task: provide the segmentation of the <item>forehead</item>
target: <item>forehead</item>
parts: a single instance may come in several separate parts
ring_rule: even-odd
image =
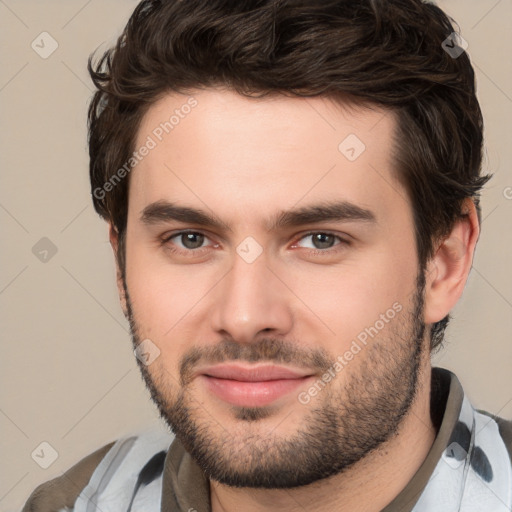
[[[395,178],[391,158],[396,121],[394,114],[375,107],[371,108],[336,102],[325,97],[305,98],[277,95],[261,98],[248,98],[226,89],[207,89],[185,94],[167,94],[154,104],[144,116],[137,134],[136,149],[149,148],[131,172],[129,210],[139,214],[149,203],[165,200],[198,206],[226,214],[257,212],[265,213],[301,202],[341,199],[366,207],[386,199],[407,201],[405,192]]]

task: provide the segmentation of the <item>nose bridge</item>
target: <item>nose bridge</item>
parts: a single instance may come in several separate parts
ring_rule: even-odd
[[[255,339],[258,333],[265,330],[280,334],[284,334],[292,328],[292,318],[287,289],[273,273],[269,268],[271,264],[268,260],[267,254],[261,251],[256,251],[250,240],[240,244],[233,259],[233,264],[230,270],[218,285],[211,319],[213,329],[231,337],[236,341],[243,343],[249,343]]]

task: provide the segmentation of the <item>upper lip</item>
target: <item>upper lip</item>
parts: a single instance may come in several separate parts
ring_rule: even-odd
[[[303,371],[280,366],[272,365],[245,367],[239,365],[227,364],[221,364],[202,368],[196,373],[217,378],[253,382],[286,379],[297,379],[312,375],[311,372]]]

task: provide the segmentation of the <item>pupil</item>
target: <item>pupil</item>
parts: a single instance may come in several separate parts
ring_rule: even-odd
[[[318,248],[329,248],[331,245],[333,235],[331,235],[323,233],[318,233],[313,237],[314,245]]]
[[[204,236],[198,233],[186,233],[182,235],[182,240],[183,244],[186,248],[193,249],[201,247],[202,244],[204,240]],[[194,243],[194,237],[198,239]]]

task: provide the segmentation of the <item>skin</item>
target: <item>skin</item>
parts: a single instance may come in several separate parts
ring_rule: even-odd
[[[149,366],[138,363],[160,413],[209,477],[212,511],[293,511],[300,510],[379,511],[395,498],[422,464],[437,434],[430,418],[430,383],[429,326],[451,311],[464,289],[478,235],[478,222],[473,202],[464,203],[465,215],[446,238],[437,242],[435,254],[425,267],[423,288],[415,246],[412,205],[394,174],[390,151],[396,120],[390,112],[338,104],[326,98],[288,98],[280,96],[255,100],[224,89],[206,89],[192,94],[198,103],[130,172],[125,274],[118,267],[118,283],[122,307],[131,324],[134,346],[149,338],[161,352]],[[310,402],[302,404],[297,395],[310,389],[311,381],[265,407],[237,408],[214,396],[194,372],[200,363],[237,360],[246,366],[263,362],[310,370],[316,382],[366,327],[373,326],[395,303],[402,307]],[[357,220],[325,221],[269,230],[265,222],[278,212],[335,200],[347,201],[372,212],[375,222]],[[162,200],[202,210],[220,219],[227,226],[211,228],[174,220],[145,223],[140,217],[147,206]],[[149,109],[139,129],[136,146],[141,147],[154,130],[190,97],[186,95],[167,94]],[[337,147],[350,134],[356,134],[367,148],[355,161],[349,161]],[[250,264],[237,253],[237,247],[250,236],[263,252]],[[194,249],[175,233],[187,229],[206,236],[191,239],[200,249]],[[336,235],[321,246],[315,244],[311,231]],[[118,246],[118,233],[110,225],[110,238],[115,254]]]

